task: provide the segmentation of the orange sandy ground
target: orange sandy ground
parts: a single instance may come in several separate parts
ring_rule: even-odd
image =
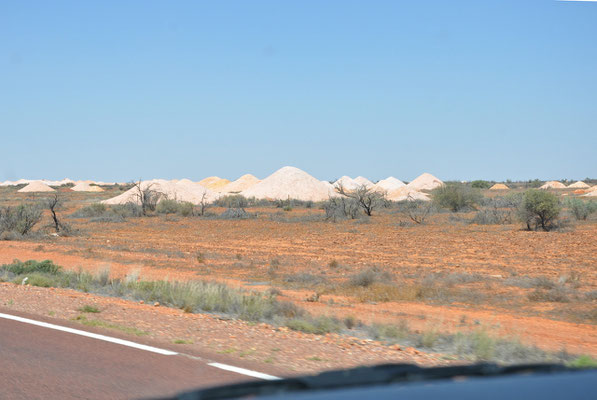
[[[491,334],[517,338],[524,342],[549,350],[597,355],[597,331],[594,318],[584,318],[595,311],[595,300],[565,303],[531,302],[526,297],[530,290],[500,284],[507,278],[517,276],[544,276],[554,280],[566,275],[579,276],[578,292],[582,294],[597,290],[597,224],[593,221],[579,223],[570,231],[545,233],[521,231],[518,225],[482,226],[451,222],[446,215],[436,216],[425,226],[398,226],[403,217],[390,214],[375,215],[369,222],[278,222],[269,218],[290,219],[322,211],[298,209],[285,213],[270,208],[247,211],[260,213],[259,218],[239,221],[164,216],[130,219],[123,223],[92,223],[80,218],[67,221],[81,232],[79,236],[52,238],[23,242],[0,242],[0,264],[16,259],[50,259],[66,268],[96,271],[109,267],[113,276],[123,276],[136,270],[144,280],[167,279],[171,280],[210,279],[259,290],[278,285],[285,299],[294,301],[315,314],[355,317],[366,323],[378,322],[393,323],[406,320],[411,328],[418,330],[436,329],[441,332],[470,331],[482,328]],[[489,282],[463,285],[486,294],[487,299],[477,304],[418,302],[363,303],[350,296],[323,293],[318,302],[305,301],[315,289],[292,287],[283,283],[285,276],[303,272],[324,276],[331,282],[343,283],[349,276],[371,266],[376,266],[390,273],[395,279],[416,281],[427,274],[440,271],[481,274],[488,277]],[[68,213],[87,203],[115,194],[87,195],[76,193],[69,198]],[[328,266],[333,259],[340,267]]]

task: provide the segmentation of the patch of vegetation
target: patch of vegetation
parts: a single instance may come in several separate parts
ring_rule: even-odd
[[[525,192],[523,197],[519,215],[520,220],[526,225],[527,230],[536,230],[541,229],[545,231],[549,231],[553,229],[560,213],[561,209],[557,196],[554,194],[544,190],[530,189]]]
[[[191,340],[180,339],[176,339],[172,341],[174,342],[172,343],[177,344],[192,344],[195,343]]]
[[[589,216],[597,211],[597,202],[590,200],[583,200],[579,198],[575,197],[571,197],[565,201],[565,205],[570,211],[574,217],[578,220],[586,220]]]
[[[42,216],[42,209],[39,204],[22,204],[15,207],[0,207],[0,238],[6,240],[17,239],[23,236],[30,234],[32,230],[39,222]]]
[[[574,368],[584,369],[588,369],[597,368],[597,360],[592,357],[588,355],[583,355],[579,357],[568,363],[568,366]]]
[[[349,285],[357,287],[368,287],[372,285],[377,282],[386,282],[391,281],[391,276],[387,271],[383,271],[376,267],[373,267],[353,275],[349,279]]]
[[[181,202],[176,200],[164,198],[165,199],[160,200],[156,207],[156,212],[159,214],[176,214],[185,217],[194,215],[194,205],[189,202]]]
[[[77,310],[83,313],[100,313],[101,311],[97,308],[93,306],[89,305],[86,305],[82,307]]]
[[[456,212],[464,210],[476,210],[483,197],[479,189],[472,188],[462,184],[453,183],[444,185],[433,190],[431,195],[432,201],[437,207],[447,209],[453,212]]]
[[[78,315],[74,320],[87,326],[93,327],[97,327],[111,329],[120,331],[124,333],[133,335],[140,336],[148,335],[150,333],[145,331],[132,327],[111,323],[105,321],[99,320],[91,320],[87,319],[84,315]]]
[[[482,180],[475,180],[470,183],[470,185],[471,187],[477,189],[489,189],[492,185],[492,183],[488,181]]]
[[[313,317],[293,318],[286,322],[286,326],[291,329],[297,331],[314,334],[324,334],[334,332],[340,332],[342,329],[342,324],[337,319],[323,316],[318,317]]]

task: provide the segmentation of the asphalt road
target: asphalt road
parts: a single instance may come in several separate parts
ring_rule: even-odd
[[[254,378],[210,366],[205,360],[182,355],[164,355],[78,335],[16,321],[0,318],[0,399],[125,399],[163,396],[194,388],[244,381]]]

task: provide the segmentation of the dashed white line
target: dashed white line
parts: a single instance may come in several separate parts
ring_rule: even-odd
[[[122,345],[163,355],[177,355],[178,353],[173,351],[162,349],[155,347],[141,344],[130,341],[89,332],[44,322],[34,320],[2,313],[0,313],[0,318],[11,320],[56,330],[78,335],[104,341]]]
[[[0,313],[0,318],[11,320],[60,331],[109,342],[137,349],[151,352],[163,355],[177,355],[181,353],[141,344],[130,341],[99,334],[53,324],[3,313]],[[251,370],[220,363],[213,362],[206,364],[212,367],[264,380],[278,380],[282,378]]]
[[[279,380],[282,378],[274,376],[242,368],[220,363],[214,363],[208,363],[207,365],[217,368],[249,376],[265,380]]]

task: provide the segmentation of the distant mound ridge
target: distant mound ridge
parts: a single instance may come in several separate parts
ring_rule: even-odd
[[[357,189],[360,185],[360,184],[350,177],[345,175],[340,178],[336,181],[334,182],[333,187],[338,189],[341,185],[345,190],[353,190]]]
[[[359,176],[355,178],[354,177],[354,182],[355,182],[360,186],[373,187],[374,185],[371,181],[366,178],[362,177],[363,176]]]
[[[95,185],[91,185],[90,183],[85,182],[81,182],[76,184],[71,188],[72,191],[81,192],[100,192],[105,191],[100,187]]]
[[[432,190],[445,184],[442,181],[436,177],[428,173],[423,173],[407,185],[406,185],[409,189],[417,191],[426,190]]]
[[[401,188],[406,186],[406,184],[400,180],[391,176],[387,178],[382,180],[373,185],[373,189],[375,190],[389,192],[394,191]]]
[[[20,192],[54,192],[55,190],[45,183],[41,181],[32,181],[24,187],[17,191]]]
[[[547,182],[538,189],[565,189],[566,187],[564,184],[558,181],[549,181]]]
[[[409,186],[405,186],[400,188],[387,192],[386,198],[389,200],[398,202],[401,201],[429,201],[430,199],[428,195],[408,187]]]
[[[330,187],[307,173],[295,167],[287,166],[280,169],[258,183],[240,193],[247,198],[254,197],[258,199],[283,200],[287,198],[308,201],[324,201],[334,194]]]
[[[215,190],[222,193],[238,193],[248,189],[261,181],[258,178],[250,174],[245,174],[236,180],[225,185]]]
[[[574,183],[569,185],[568,188],[583,189],[591,188],[590,187],[590,186],[584,182],[580,181],[578,181]]]
[[[161,179],[156,179],[141,182],[140,186],[143,191],[149,188],[158,192],[165,198],[199,204],[203,201],[212,202],[218,198],[219,194],[196,183],[186,180],[174,182]],[[101,203],[114,205],[121,204],[132,203],[139,204],[138,193],[137,187],[133,187],[127,191],[113,198],[105,200]]]

